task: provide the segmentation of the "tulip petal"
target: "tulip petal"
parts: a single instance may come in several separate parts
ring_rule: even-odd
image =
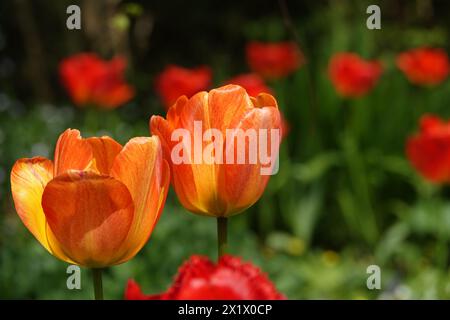
[[[168,110],[167,115],[167,120],[173,128],[175,128],[179,127],[179,123],[181,114],[186,104],[189,100],[186,96],[180,96],[176,101],[172,107]]]
[[[181,96],[169,110],[167,116],[167,120],[159,116],[152,116],[150,122],[150,128],[151,134],[157,135],[160,139],[165,159],[171,163],[171,151],[173,147],[177,142],[172,141],[171,136],[174,129],[180,127],[180,118],[183,111],[188,100],[185,96]],[[181,165],[172,166],[171,170],[177,170],[177,176],[172,171],[170,175],[180,201],[184,207],[191,211],[200,213],[201,211],[196,205],[198,202],[198,196],[191,165],[189,164],[179,164]],[[203,97],[205,93],[200,93],[195,96]]]
[[[225,136],[226,129],[237,126],[244,114],[254,108],[251,100],[244,88],[236,85],[227,85],[220,88],[212,90],[208,93],[204,92],[196,95],[189,100],[184,106],[180,116],[180,125],[190,131],[193,139],[196,139],[194,131],[194,121],[201,121],[203,133],[209,129],[217,129]],[[226,205],[218,189],[219,170],[220,164],[206,164],[203,158],[203,154],[199,155],[202,159],[201,163],[195,163],[194,154],[192,154],[191,161],[191,165],[182,164],[173,166],[174,174],[174,186],[183,203],[183,197],[187,199],[196,208],[193,212],[216,216],[224,215],[226,211]],[[203,140],[202,147],[202,151],[212,142]],[[195,188],[196,200],[191,194]],[[196,152],[193,147],[192,153]]]
[[[231,163],[225,163],[221,166],[218,185],[219,187],[219,193],[227,204],[226,216],[237,214],[254,204],[261,196],[271,175],[263,174],[261,170],[264,166],[268,172],[270,165],[261,164],[261,144],[257,141],[257,150],[249,150],[249,143],[246,143],[245,154],[245,163],[239,164],[236,159]],[[271,164],[277,160],[279,147],[279,143],[281,138],[280,115],[278,109],[271,107],[266,107],[262,108],[254,108],[244,117],[239,125],[235,130],[240,130],[255,129],[259,140],[260,129],[267,129],[267,150],[262,150],[262,152],[267,152],[267,156],[270,157]],[[273,129],[279,129],[278,134],[275,141],[276,145],[272,146],[270,139],[270,131]],[[256,163],[250,163],[249,156],[249,152],[258,152],[256,159]],[[233,147],[236,158],[239,151],[237,142],[233,146],[230,144],[225,145],[229,148]]]
[[[198,196],[191,165],[189,164],[179,164],[170,168],[178,173],[176,175],[173,171],[170,175],[173,184],[175,188],[180,201],[184,207],[191,211],[201,213],[201,210],[194,204],[198,204]],[[158,136],[160,139],[165,159],[171,162],[171,150],[174,144],[171,140],[171,127],[170,122],[159,116],[152,116],[150,123],[151,133]],[[174,108],[169,109],[174,111]],[[171,116],[175,118],[175,115]],[[180,101],[181,98],[177,100]]]
[[[164,156],[166,159],[170,159],[171,150],[172,146],[171,135],[172,131],[169,122],[161,116],[152,116],[149,125],[150,129],[150,133],[159,137]]]
[[[221,124],[217,123],[224,115],[225,109],[216,104],[213,105],[218,109],[214,111],[208,104],[210,93],[204,92],[200,92],[187,101],[187,103],[181,107],[180,113],[179,127],[189,130],[191,141],[191,153],[189,159],[189,163],[183,163],[172,166],[174,187],[181,202],[185,207],[194,212],[207,215],[214,215],[222,212],[225,208],[217,192],[217,183],[218,171],[215,165],[206,164],[203,160],[203,154],[201,150],[196,151],[194,141],[202,138],[205,131],[211,128],[222,130]],[[201,126],[201,136],[197,136],[195,130],[195,122]],[[201,140],[202,150],[210,143]],[[219,95],[212,98],[218,104],[220,97],[220,92]],[[214,123],[220,127],[213,127],[211,117],[215,118]],[[196,155],[200,159],[199,163],[196,159]],[[239,87],[230,85],[225,87]],[[175,142],[170,142],[173,147]],[[214,116],[210,115],[215,112]],[[226,95],[228,91],[224,91]]]
[[[253,105],[258,108],[269,107],[279,108],[278,107],[277,102],[275,98],[271,95],[266,93],[261,93],[255,98],[251,98],[252,100]]]
[[[51,180],[45,188],[42,198],[42,206],[49,225],[64,252],[76,263],[86,267],[99,268],[118,263],[119,257],[124,254],[119,250],[127,236],[134,216],[134,207],[132,198],[126,186],[121,182],[110,177],[99,175],[93,172],[87,172],[71,170]]]
[[[98,173],[108,175],[114,162],[115,157],[119,154],[122,149],[121,145],[110,137],[105,136],[100,138],[96,137],[92,137],[85,140],[91,145],[96,168],[97,168]]]
[[[127,300],[162,300],[163,296],[163,294],[159,294],[149,295],[144,294],[137,283],[133,280],[129,279],[125,290],[124,299]]]
[[[212,90],[208,94],[208,105],[205,117],[210,121],[206,122],[209,124],[208,128],[218,129],[223,132],[230,127],[234,127],[244,114],[247,111],[253,107],[252,103],[245,89],[237,85],[228,85]]]
[[[41,205],[41,201],[45,186],[53,177],[53,163],[48,159],[41,157],[36,157],[29,159],[24,158],[18,160],[14,165],[11,172],[11,186],[12,194],[16,209],[19,216],[25,225],[29,230],[41,244],[44,248],[57,257],[68,262],[72,262],[61,252],[58,241],[55,241],[51,230],[47,230],[47,221]]]
[[[139,137],[131,139],[115,159],[110,175],[125,184],[130,192],[135,206],[135,212],[133,221],[127,239],[124,243],[125,248],[124,250],[125,254],[121,261],[126,261],[130,259],[144,246],[158,221],[167,195],[170,179],[170,170],[168,164],[163,158],[160,140],[157,136],[151,137]]]
[[[45,186],[53,177],[52,173],[53,165],[50,160],[40,157],[36,157],[31,159],[19,159],[14,165],[11,174],[11,185],[12,193],[16,209],[19,216],[25,225],[36,238],[46,249],[50,251],[47,243],[45,230],[46,220],[40,204],[43,191]]]
[[[82,138],[79,131],[74,129],[68,129],[60,135],[56,145],[54,159],[54,176],[61,174],[70,169],[77,170],[84,170],[92,163],[93,155],[92,149],[90,144],[87,140]]]

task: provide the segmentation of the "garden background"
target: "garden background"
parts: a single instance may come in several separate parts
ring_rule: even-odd
[[[289,125],[289,132],[282,145],[279,173],[272,178],[261,199],[252,208],[230,220],[229,251],[261,267],[281,292],[291,299],[450,298],[449,248],[450,242],[450,190],[427,182],[414,171],[405,155],[405,141],[417,130],[419,117],[425,113],[434,113],[446,118],[450,117],[450,80],[429,88],[411,85],[394,63],[398,52],[421,46],[435,46],[449,50],[450,3],[443,1],[265,1],[255,0],[235,2],[195,1],[43,1],[6,0],[0,2],[0,298],[65,299],[91,298],[92,290],[88,272],[82,271],[82,290],[66,289],[66,264],[49,255],[24,226],[16,214],[11,197],[9,176],[12,165],[19,158],[40,155],[51,158],[57,138],[67,127],[80,129],[84,136],[107,134],[123,143],[135,136],[149,136],[148,121],[152,114],[164,114],[165,110],[154,88],[155,77],[168,63],[191,67],[206,65],[212,69],[214,88],[229,78],[248,71],[244,48],[249,41],[296,41],[300,47],[307,62],[283,80],[268,82]],[[135,278],[146,293],[158,293],[168,288],[179,265],[193,254],[216,256],[216,220],[195,216],[181,207],[174,192],[170,190],[164,212],[147,245],[133,260],[108,270],[104,276],[105,298],[122,298],[127,279]],[[122,54],[128,62],[126,79],[136,90],[135,98],[119,108],[107,111],[78,108],[71,102],[58,77],[58,62],[71,55],[86,51],[95,52],[105,59]],[[368,59],[380,59],[384,71],[376,87],[363,98],[343,99],[335,91],[327,73],[329,59],[337,52],[353,51]],[[79,4],[82,14],[82,30],[68,30],[66,9],[69,4]],[[382,273],[382,290],[368,290],[366,268],[372,264],[380,265]],[[382,30],[368,30],[366,9],[371,3],[381,6]]]

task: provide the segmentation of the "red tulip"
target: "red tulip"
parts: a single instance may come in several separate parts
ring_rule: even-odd
[[[328,69],[330,78],[337,92],[344,97],[359,97],[368,93],[376,84],[382,72],[381,64],[377,61],[365,61],[358,55],[354,53],[338,53],[331,58]]]
[[[121,57],[117,57],[109,61],[105,61],[99,58],[96,54],[90,53],[81,53],[65,59],[60,63],[59,68],[60,77],[62,82],[75,104],[82,106],[92,104],[100,108],[109,109],[115,108],[129,101],[134,95],[134,89],[124,82],[124,73],[126,66],[126,61]]]
[[[130,300],[238,300],[280,300],[285,298],[282,294],[278,292],[274,286],[267,277],[260,269],[250,263],[245,263],[236,257],[226,255],[221,258],[217,264],[212,263],[208,258],[200,256],[193,256],[180,267],[177,277],[171,287],[164,293],[156,295],[147,295],[143,294],[138,285],[133,280],[129,280],[125,293],[125,299]]]
[[[446,79],[450,70],[450,66],[447,53],[443,49],[422,48],[419,48],[404,52],[398,55],[397,60],[397,66],[406,76],[410,82],[419,85],[437,85]]]
[[[238,75],[230,79],[225,82],[227,84],[233,84],[238,85],[242,87],[247,91],[248,95],[254,97],[258,96],[258,94],[263,93],[273,94],[271,89],[267,86],[262,78],[258,74],[251,73],[245,74]]]
[[[211,85],[212,73],[210,68],[206,66],[190,69],[174,65],[169,65],[164,70],[157,78],[155,85],[157,93],[158,93],[163,101],[166,108],[167,109],[172,106],[179,97],[185,95],[189,97],[200,91],[205,90]]]
[[[406,153],[411,163],[419,173],[432,182],[439,183],[446,183],[450,182],[450,122],[446,122],[433,115],[423,115],[420,121],[420,132],[408,139],[406,147]]]
[[[250,42],[246,48],[247,62],[252,70],[265,78],[272,79],[276,79],[285,77],[299,68],[304,62],[304,58],[301,52],[295,43],[289,42],[268,43],[258,42]]]

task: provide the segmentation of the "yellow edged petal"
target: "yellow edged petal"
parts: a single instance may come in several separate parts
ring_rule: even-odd
[[[163,158],[162,150],[160,140],[156,135],[152,137],[139,137],[131,139],[124,147],[115,160],[111,170],[111,176],[116,178],[126,185],[130,192],[135,206],[135,213],[128,237],[124,242],[125,253],[120,262],[124,262],[130,259],[144,246],[153,230],[161,214],[166,198],[170,180],[170,170],[168,164]]]
[[[66,255],[78,264],[86,267],[99,268],[117,264],[123,253],[120,249],[129,232],[134,214],[134,207],[132,198],[126,186],[116,179],[91,172],[70,170],[50,181],[45,188],[42,197],[42,206],[50,228]]]
[[[48,230],[47,222],[41,204],[42,195],[45,187],[49,181],[53,178],[53,162],[43,157],[37,157],[33,158],[27,158],[19,159],[14,165],[11,172],[11,189],[14,202],[18,215],[29,230],[47,251],[64,261],[73,263],[62,251],[58,242],[55,240],[51,230]]]

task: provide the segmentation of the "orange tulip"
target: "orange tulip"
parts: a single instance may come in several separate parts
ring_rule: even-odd
[[[169,110],[166,119],[159,116],[153,116],[150,121],[151,133],[160,136],[165,156],[171,167],[173,186],[183,206],[194,213],[216,217],[229,217],[242,211],[254,204],[261,196],[269,179],[269,175],[262,174],[261,169],[267,164],[259,156],[256,160],[248,137],[243,141],[232,144],[228,138],[239,132],[247,132],[280,131],[280,115],[275,98],[269,94],[263,93],[254,98],[249,97],[245,89],[236,85],[228,85],[206,92],[200,92],[189,99],[183,95]],[[271,166],[278,151],[280,138],[274,139],[268,135],[259,135],[257,142],[259,152],[267,146],[270,150]],[[174,138],[180,131],[188,133],[195,138],[189,142],[182,141],[185,148],[182,156],[189,161],[174,161],[180,141]],[[202,124],[200,135],[203,139],[199,144],[195,137],[200,124]],[[203,159],[198,160],[197,152],[199,148],[203,151]],[[213,159],[204,159],[210,150]],[[240,157],[245,158],[244,162],[236,160]],[[214,131],[214,139],[209,135]]]
[[[12,168],[11,177],[12,194],[17,212],[24,224],[42,245],[53,255],[64,261],[92,268],[100,268],[125,262],[135,256],[147,241],[161,214],[167,193],[170,175],[168,164],[163,158],[159,137],[140,137],[131,139],[124,147],[109,137],[95,137],[82,139],[78,130],[68,129],[60,136],[56,146],[54,161],[41,157],[19,159]]]

